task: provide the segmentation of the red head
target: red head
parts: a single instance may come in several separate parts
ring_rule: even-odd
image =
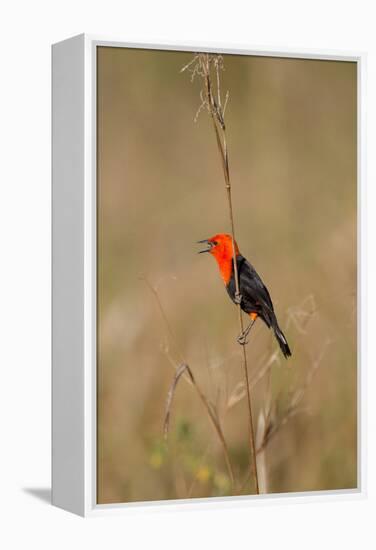
[[[199,242],[202,243],[206,243],[210,246],[206,249],[199,252],[201,253],[208,252],[216,259],[221,273],[222,278],[226,285],[227,285],[231,277],[233,266],[233,244],[231,235],[227,234],[217,234],[217,235]],[[239,253],[239,249],[235,241],[235,252],[237,256]]]

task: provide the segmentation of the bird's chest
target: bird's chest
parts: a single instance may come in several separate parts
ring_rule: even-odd
[[[232,278],[233,280],[233,264],[232,260],[224,262],[220,265],[220,273],[223,281],[227,288]]]

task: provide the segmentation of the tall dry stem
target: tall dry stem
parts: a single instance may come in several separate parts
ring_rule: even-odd
[[[204,89],[201,95],[202,104],[199,109],[206,107],[210,115],[212,121],[223,170],[225,183],[232,240],[233,250],[233,261],[236,292],[235,296],[238,306],[238,311],[240,334],[244,331],[238,273],[235,248],[235,227],[232,200],[232,189],[231,184],[225,122],[224,118],[228,95],[226,93],[226,101],[224,106],[222,106],[221,95],[220,72],[223,67],[223,60],[222,56],[213,54],[197,54],[192,61],[181,70],[189,68],[192,72],[192,78],[197,74],[204,80]],[[250,465],[256,494],[259,494],[259,489],[255,441],[255,436],[252,413],[252,408],[248,369],[246,347],[242,344],[243,356],[243,367],[247,397],[249,442],[250,452]],[[216,86],[214,89],[212,76],[214,72],[216,80]]]

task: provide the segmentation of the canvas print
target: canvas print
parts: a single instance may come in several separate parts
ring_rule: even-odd
[[[267,494],[285,494],[357,488],[357,449],[357,67],[355,62],[125,48],[97,47],[97,502],[102,504]]]

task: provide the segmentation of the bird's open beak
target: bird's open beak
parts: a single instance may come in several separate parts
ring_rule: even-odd
[[[207,240],[209,239],[205,239],[197,242],[198,244],[202,244],[204,243],[208,245],[208,248],[205,249],[198,252],[199,253],[203,253],[210,252],[210,251],[212,247],[212,243]]]

